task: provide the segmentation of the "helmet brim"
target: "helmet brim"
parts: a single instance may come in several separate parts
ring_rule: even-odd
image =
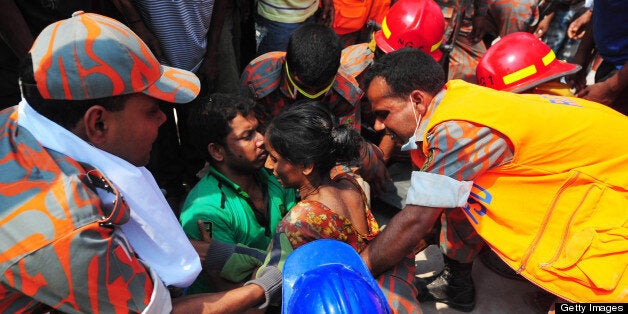
[[[384,34],[382,30],[378,30],[374,35],[375,40],[377,47],[385,53],[389,53],[395,50],[387,41]]]
[[[543,77],[532,81],[524,81],[517,84],[512,85],[505,88],[502,90],[511,92],[518,93],[525,91],[543,83],[568,75],[573,74],[577,72],[581,69],[581,65],[574,64],[559,60],[556,60],[549,68],[546,73]]]
[[[374,37],[377,47],[385,53],[387,54],[396,50],[389,44],[385,37],[383,33],[384,32],[380,30],[376,32],[375,31]],[[436,49],[435,51],[427,53],[436,61],[439,62],[441,59],[443,55],[442,51],[440,49]]]

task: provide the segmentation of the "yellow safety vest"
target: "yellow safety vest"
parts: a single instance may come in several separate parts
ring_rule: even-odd
[[[628,117],[600,104],[576,98],[534,94],[524,95],[497,91],[455,80],[447,83],[445,95],[430,119],[427,130],[444,121],[461,120],[487,126],[501,133],[511,141],[514,149],[513,160],[508,164],[491,169],[477,178],[464,211],[469,221],[490,246],[507,264],[533,283],[565,299],[577,302],[628,302],[628,149]],[[428,153],[427,141],[424,137],[423,152]]]

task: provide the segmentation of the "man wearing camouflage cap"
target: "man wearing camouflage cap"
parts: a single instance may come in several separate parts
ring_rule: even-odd
[[[0,312],[47,311],[52,309],[64,312],[169,312],[173,309],[188,311],[240,311],[262,303],[280,286],[280,274],[271,273],[260,281],[226,293],[171,300],[169,289],[188,287],[202,269],[198,255],[186,237],[149,171],[145,169],[158,128],[166,119],[157,104],[158,100],[187,104],[196,97],[200,89],[198,78],[190,72],[160,65],[147,46],[130,30],[118,21],[102,16],[78,11],[71,18],[51,24],[41,32],[19,70],[22,98],[20,104],[0,112],[1,135],[0,140],[0,290]]]

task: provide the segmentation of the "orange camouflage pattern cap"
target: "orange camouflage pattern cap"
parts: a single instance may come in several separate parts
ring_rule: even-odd
[[[37,38],[30,51],[33,63],[34,76],[38,90],[44,99],[67,100],[86,100],[141,92],[154,98],[173,103],[187,103],[194,99],[200,91],[200,83],[198,77],[189,71],[161,65],[144,42],[127,27],[118,21],[101,15],[76,11],[71,18],[56,22],[46,27]]]

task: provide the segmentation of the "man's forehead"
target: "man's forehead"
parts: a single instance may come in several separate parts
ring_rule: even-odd
[[[367,89],[367,96],[370,98],[384,99],[395,98],[401,98],[394,93],[390,85],[386,82],[385,78],[378,76],[371,81]]]
[[[258,121],[253,111],[250,111],[245,117],[242,113],[238,113],[229,123],[230,128],[231,126],[232,132],[230,132],[235,134],[247,131],[251,129],[255,129],[258,125]]]

